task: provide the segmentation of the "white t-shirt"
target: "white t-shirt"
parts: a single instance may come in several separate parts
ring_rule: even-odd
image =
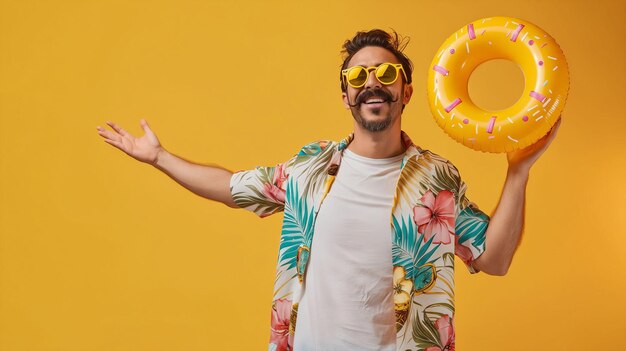
[[[335,351],[358,350],[395,351],[395,341],[396,337],[392,273],[392,229],[390,223],[391,210],[403,154],[391,158],[381,159],[365,158],[345,149],[337,176],[317,215],[310,257],[307,268],[303,295],[298,307],[298,315],[294,338],[294,351]]]

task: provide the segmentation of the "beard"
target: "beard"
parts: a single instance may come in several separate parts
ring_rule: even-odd
[[[357,97],[354,105],[350,104],[350,109],[354,119],[365,129],[371,132],[379,132],[388,128],[391,124],[393,120],[392,116],[398,98],[394,99],[391,94],[385,90],[378,88],[370,90],[365,90],[359,95]],[[363,117],[362,109],[363,105],[363,102],[372,97],[378,97],[383,99],[384,103],[388,104],[389,106],[387,114],[383,120],[369,120]],[[379,116],[383,113],[381,108],[377,107],[375,108],[368,108],[368,111],[375,116]]]

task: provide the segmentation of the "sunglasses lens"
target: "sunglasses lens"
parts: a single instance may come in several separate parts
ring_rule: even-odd
[[[357,66],[350,69],[347,73],[347,80],[349,84],[355,87],[359,87],[361,86],[366,82],[368,74],[366,70],[362,67]]]
[[[381,64],[376,70],[376,76],[378,80],[382,83],[386,84],[390,84],[394,82],[397,76],[397,68],[394,66],[390,64],[384,63],[386,64]]]

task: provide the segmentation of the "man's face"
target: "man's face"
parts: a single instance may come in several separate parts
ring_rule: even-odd
[[[371,71],[364,86],[355,88],[347,84],[347,90],[342,94],[345,107],[350,109],[355,121],[362,127],[371,132],[377,132],[385,130],[400,118],[403,104],[408,104],[412,91],[412,86],[405,83],[402,72],[398,72],[399,77],[392,85],[384,85],[377,79],[373,71]],[[347,68],[355,66],[372,67],[386,62],[399,63],[395,56],[389,51],[381,47],[369,46],[358,51],[348,63]]]

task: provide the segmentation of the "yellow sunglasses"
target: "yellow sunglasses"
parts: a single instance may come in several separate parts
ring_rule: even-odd
[[[404,70],[401,64],[395,64],[386,62],[376,66],[369,67],[355,66],[342,70],[342,76],[351,87],[359,88],[365,85],[369,77],[369,73],[373,70],[375,71],[375,76],[379,82],[385,85],[393,84],[397,80],[399,69],[403,74],[405,79],[408,83],[408,79]]]

